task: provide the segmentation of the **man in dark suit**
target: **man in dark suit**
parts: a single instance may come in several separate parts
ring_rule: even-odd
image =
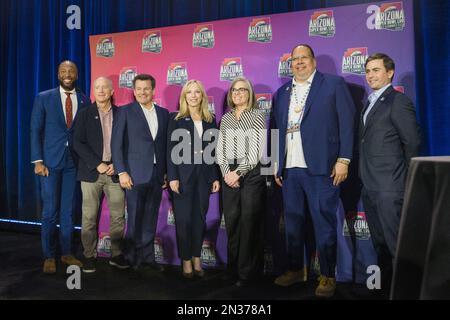
[[[83,272],[96,272],[96,250],[98,237],[97,230],[98,215],[101,196],[105,192],[110,215],[110,233],[112,258],[109,263],[114,266],[123,269],[129,267],[122,254],[121,245],[124,231],[125,197],[124,192],[120,186],[118,177],[114,169],[111,157],[111,139],[113,122],[118,108],[111,101],[114,92],[111,80],[105,77],[99,77],[94,82],[93,90],[95,99],[95,103],[79,112],[74,129],[74,149],[79,156],[77,178],[80,182],[83,196],[82,213],[82,223],[81,238],[84,250],[85,261],[83,267]]]
[[[362,112],[359,123],[359,173],[363,184],[362,197],[373,244],[378,255],[381,271],[382,289],[389,289],[392,270],[392,260],[395,255],[400,218],[406,179],[409,163],[411,158],[418,155],[420,143],[420,130],[417,123],[414,105],[406,95],[395,90],[391,84],[395,69],[394,61],[384,53],[375,53],[368,58],[365,65],[367,82],[374,91],[370,94],[368,103]]]
[[[40,176],[41,188],[41,195],[43,203],[41,235],[44,259],[43,273],[52,274],[56,272],[56,264],[55,260],[56,250],[56,228],[58,213],[60,220],[60,232],[61,260],[64,264],[82,266],[82,263],[71,254],[72,246],[74,195],[76,183],[76,170],[71,148],[72,124],[75,120],[75,116],[85,105],[90,103],[89,99],[81,92],[75,89],[75,83],[78,77],[77,67],[72,61],[63,61],[58,68],[58,76],[60,87],[39,93],[35,99],[31,117],[31,161],[35,164],[34,173]]]
[[[273,111],[273,127],[279,130],[279,159],[277,163],[278,168],[275,175],[276,183],[282,187],[288,255],[288,271],[276,278],[275,284],[282,286],[289,286],[297,282],[304,282],[307,276],[304,267],[305,227],[306,204],[311,214],[319,256],[321,275],[315,294],[321,297],[329,297],[333,295],[336,287],[335,272],[337,253],[337,219],[336,214],[339,202],[339,184],[347,178],[349,164],[352,157],[354,130],[354,118],[355,108],[346,83],[341,77],[322,73],[316,70],[316,62],[313,50],[310,46],[301,43],[292,50],[292,69],[294,76],[293,80],[280,87],[275,95]]]
[[[154,247],[154,241],[156,230],[158,214],[162,195],[162,187],[165,187],[167,130],[169,115],[167,110],[156,105],[153,101],[155,86],[155,80],[151,75],[141,74],[135,77],[133,81],[134,95],[137,101],[120,108],[113,126],[112,143],[112,157],[115,170],[119,175],[120,185],[126,189],[126,196],[128,216],[124,250],[125,257],[130,264],[136,268],[143,264],[162,271],[162,267],[155,264]]]

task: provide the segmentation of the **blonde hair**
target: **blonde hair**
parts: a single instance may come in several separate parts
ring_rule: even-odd
[[[208,110],[208,98],[203,85],[199,80],[188,80],[183,87],[180,95],[179,106],[179,111],[175,119],[176,120],[183,118],[189,117],[190,115],[189,109],[187,104],[186,97],[188,90],[191,85],[196,84],[200,91],[202,96],[200,104],[200,112],[202,120],[209,122],[209,123],[213,121],[213,117],[212,113]]]
[[[244,82],[246,84],[248,91],[249,97],[246,109],[251,109],[256,108],[256,98],[253,87],[250,81],[247,79],[243,77],[236,77],[232,82],[228,90],[227,97],[227,103],[230,108],[234,109],[235,105],[232,98],[232,90],[235,84],[240,81]]]

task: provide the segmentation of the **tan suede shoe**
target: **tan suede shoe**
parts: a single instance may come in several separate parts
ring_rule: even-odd
[[[72,255],[65,255],[61,256],[61,261],[63,264],[70,265],[76,265],[80,267],[84,267],[83,266],[82,262],[77,259]]]
[[[56,266],[55,259],[51,258],[49,259],[45,259],[43,267],[43,272],[47,274],[55,274],[56,272]]]

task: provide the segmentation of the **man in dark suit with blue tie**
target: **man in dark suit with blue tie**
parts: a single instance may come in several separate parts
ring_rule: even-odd
[[[312,219],[319,258],[321,274],[315,294],[320,297],[328,297],[333,296],[336,288],[335,271],[337,255],[337,219],[336,214],[339,202],[339,184],[347,178],[349,164],[352,159],[354,131],[354,118],[355,108],[347,86],[343,78],[317,71],[314,53],[310,46],[301,43],[292,50],[291,66],[294,76],[293,80],[279,88],[274,98],[273,117],[273,127],[279,130],[279,156],[275,177],[277,185],[282,186],[288,259],[288,270],[274,281],[276,285],[289,286],[297,282],[305,282],[307,275],[304,266],[305,224],[306,206],[308,206]]]
[[[56,273],[56,264],[55,260],[56,250],[56,233],[57,217],[59,213],[60,225],[59,237],[61,249],[61,260],[64,264],[82,266],[82,263],[71,254],[72,244],[74,197],[76,182],[76,170],[72,153],[72,124],[78,111],[91,102],[81,91],[75,89],[75,83],[78,77],[77,67],[72,61],[63,61],[58,68],[58,76],[60,87],[39,93],[35,99],[31,117],[31,159],[35,166],[34,173],[40,176],[41,188],[41,195],[43,203],[41,235],[44,259],[43,272],[49,274]]]
[[[410,159],[418,155],[420,144],[420,129],[417,123],[414,105],[406,95],[394,89],[391,83],[395,72],[395,63],[387,54],[377,53],[370,56],[365,62],[366,78],[370,88],[374,90],[370,95],[368,103],[362,113],[359,123],[359,174],[363,184],[362,197],[372,241],[378,256],[378,261],[381,271],[381,289],[389,290],[392,273],[392,260],[395,255],[405,185]]]
[[[124,255],[128,262],[136,269],[141,265],[147,265],[162,272],[162,266],[156,265],[154,251],[154,240],[156,231],[158,214],[162,195],[162,189],[166,184],[166,161],[167,129],[169,114],[167,110],[156,105],[153,101],[155,86],[155,80],[151,75],[141,74],[135,77],[133,81],[134,94],[136,101],[120,108],[113,125],[112,144],[112,156],[114,167],[119,175],[120,184],[126,191],[127,210],[128,216],[124,247]]]

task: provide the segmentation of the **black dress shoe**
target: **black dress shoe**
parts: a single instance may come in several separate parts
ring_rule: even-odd
[[[194,276],[194,272],[184,272],[183,270],[182,275],[183,277],[187,279],[192,279]]]
[[[203,278],[205,275],[205,271],[203,270],[195,270],[195,268],[193,272],[194,274],[194,275],[200,278]]]

